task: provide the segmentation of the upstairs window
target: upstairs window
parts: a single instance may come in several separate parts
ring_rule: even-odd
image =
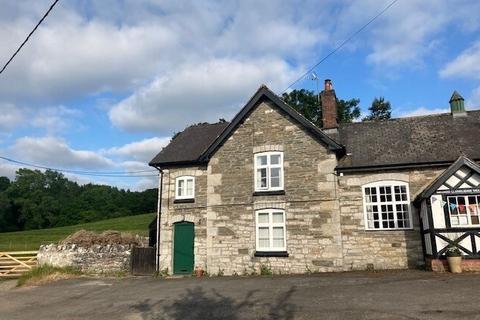
[[[195,178],[192,176],[182,176],[177,178],[176,179],[175,194],[175,198],[178,199],[193,199],[195,195]]]
[[[268,191],[283,190],[283,152],[266,152],[264,153],[259,153],[255,155],[255,191]]]
[[[382,181],[373,183],[363,186],[363,197],[366,229],[373,230],[384,230],[407,229],[412,228],[408,184],[403,182],[395,181]]]
[[[286,251],[286,240],[285,217],[285,211],[278,209],[269,209],[265,210],[260,210],[256,212],[256,251]]]

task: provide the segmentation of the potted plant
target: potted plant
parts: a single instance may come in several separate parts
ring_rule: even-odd
[[[462,271],[461,263],[462,261],[462,255],[460,250],[455,246],[449,246],[447,250],[446,251],[446,255],[450,271],[453,273],[461,273]]]
[[[196,277],[202,277],[204,274],[204,270],[200,267],[198,265],[195,269],[195,273]]]

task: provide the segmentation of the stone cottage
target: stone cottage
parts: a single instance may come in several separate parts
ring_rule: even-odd
[[[336,97],[330,79],[321,94],[324,128],[318,128],[289,106],[265,86],[261,87],[231,121],[190,126],[173,139],[149,164],[160,171],[160,212],[158,221],[158,269],[177,274],[190,273],[198,267],[212,274],[239,274],[257,272],[262,265],[278,273],[295,273],[373,269],[393,269],[423,266],[427,256],[430,263],[442,257],[444,247],[459,237],[458,232],[443,236],[443,242],[432,248],[435,235],[431,214],[431,194],[425,192],[446,171],[460,156],[480,160],[480,111],[465,112],[462,97],[455,92],[450,102],[452,113],[390,120],[381,122],[337,123]],[[466,160],[470,166],[462,172],[459,182],[469,175],[468,186],[480,197],[480,179],[476,180],[477,169],[472,160]],[[478,221],[470,218],[457,225],[450,224],[447,228],[479,228]],[[478,254],[470,245],[467,255],[473,258]],[[457,186],[458,182],[446,185],[447,192]],[[424,226],[425,218],[431,223]]]

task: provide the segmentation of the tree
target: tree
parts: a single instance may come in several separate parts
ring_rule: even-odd
[[[390,102],[385,100],[384,97],[378,97],[380,98],[375,97],[371,105],[368,110],[370,111],[370,115],[369,115],[362,120],[363,121],[381,121],[386,120],[391,118],[391,106]]]
[[[296,110],[317,126],[322,128],[322,107],[317,95],[312,91],[302,89],[298,90],[294,90],[289,93],[285,93],[281,96],[285,102]],[[351,99],[349,100],[337,99],[337,115],[339,123],[349,123],[360,117],[360,108],[358,105],[361,101],[358,99]]]

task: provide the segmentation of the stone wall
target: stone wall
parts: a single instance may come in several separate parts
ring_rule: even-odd
[[[336,165],[335,154],[327,150],[324,145],[293,120],[271,104],[263,102],[256,108],[214,155],[206,168],[177,168],[164,171],[162,203],[161,249],[160,268],[173,270],[173,223],[181,221],[195,222],[195,265],[213,274],[221,272],[227,275],[231,274],[258,271],[262,264],[269,266],[274,272],[303,273],[309,271],[342,271],[342,258],[339,207],[335,195],[335,182],[334,169]],[[255,257],[255,211],[264,208],[284,209],[286,214],[286,232],[288,257]],[[254,196],[254,153],[266,151],[284,151],[285,195]],[[196,176],[195,202],[187,204],[174,204],[174,178],[186,174]]]
[[[131,246],[127,245],[94,245],[87,248],[78,246],[73,244],[63,245],[50,244],[41,246],[38,252],[37,257],[39,265],[48,264],[57,267],[72,267],[77,268],[83,272],[96,273],[103,273],[126,272],[130,272],[130,266]]]
[[[397,269],[417,267],[424,264],[424,261],[418,214],[417,210],[411,205],[413,224],[413,228],[409,230],[366,230],[365,225],[362,190],[362,186],[368,183],[387,180],[395,180],[409,183],[410,199],[411,201],[442,172],[444,169],[430,169],[412,170],[388,171],[377,173],[347,174],[342,177],[338,177],[338,190],[340,205],[342,236],[344,264],[344,271],[373,268],[378,269]]]
[[[160,243],[160,270],[168,270],[172,274],[173,266],[173,225],[177,222],[186,221],[194,223],[195,240],[194,247],[194,265],[206,269],[206,215],[207,193],[207,172],[206,167],[175,168],[164,170],[162,196],[162,207]],[[175,178],[186,175],[195,177],[195,197],[193,203],[175,203]]]

